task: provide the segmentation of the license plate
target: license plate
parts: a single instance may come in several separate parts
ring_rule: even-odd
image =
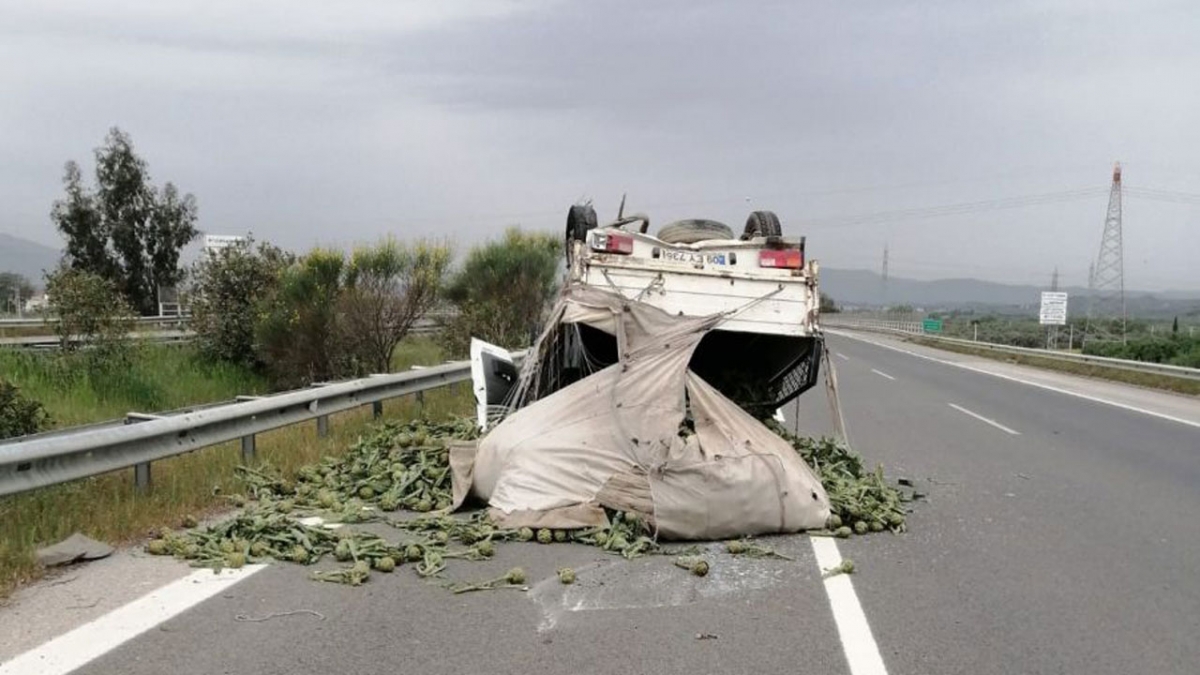
[[[727,255],[724,253],[706,253],[687,251],[664,250],[661,254],[662,259],[674,262],[680,262],[694,264],[698,263],[701,264],[723,266],[727,264]]]

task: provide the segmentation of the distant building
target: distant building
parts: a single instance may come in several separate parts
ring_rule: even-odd
[[[221,250],[230,246],[240,245],[244,245],[248,242],[248,238],[244,236],[232,235],[204,235],[204,252],[209,255],[214,255]]]
[[[23,312],[31,314],[40,313],[49,308],[49,295],[43,294],[37,295],[25,300],[23,304]]]

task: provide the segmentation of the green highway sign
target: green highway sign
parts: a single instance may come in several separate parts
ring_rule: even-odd
[[[938,319],[924,319],[922,323],[924,333],[942,333],[943,324],[942,320]]]

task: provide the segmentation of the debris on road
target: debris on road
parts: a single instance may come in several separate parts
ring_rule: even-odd
[[[694,575],[699,577],[703,577],[707,575],[709,571],[709,565],[707,561],[701,558],[696,558],[682,557],[677,559],[673,562],[676,566],[689,571]]]
[[[907,510],[904,504],[915,499],[916,493],[905,493],[885,481],[881,465],[873,471],[865,469],[861,457],[853,452],[846,444],[830,438],[813,439],[796,436],[777,423],[770,420],[767,424],[790,444],[817,473],[829,499],[831,513],[825,529],[840,538],[887,530],[897,533],[905,531]]]
[[[726,551],[733,555],[743,555],[750,558],[775,558],[790,561],[795,560],[792,557],[779,553],[772,548],[752,543],[746,540],[731,540],[726,543]]]
[[[39,549],[36,553],[37,559],[40,564],[46,567],[69,565],[77,562],[94,560],[107,557],[114,552],[114,547],[90,538],[77,532],[57,544]]]
[[[517,567],[511,569],[502,577],[488,581],[473,584],[469,583],[463,584],[456,584],[449,587],[456,595],[468,592],[488,590],[508,589],[529,590],[525,585],[527,578],[523,568]]]
[[[234,617],[235,621],[241,622],[256,623],[268,621],[277,618],[300,615],[310,615],[316,617],[322,622],[327,618],[322,613],[309,609],[299,609],[290,611],[278,612],[273,612],[263,616],[257,617],[253,617],[243,614],[239,614]]]
[[[855,563],[850,559],[844,559],[841,564],[823,571],[822,578],[827,579],[842,574],[853,574],[856,570]]]
[[[238,469],[250,501],[244,511],[226,521],[185,532],[162,528],[146,545],[147,552],[190,560],[193,565],[220,568],[276,559],[310,566],[330,557],[345,565],[338,569],[313,572],[314,580],[357,586],[369,582],[373,572],[389,573],[408,564],[422,578],[443,578],[448,560],[484,561],[495,557],[498,542],[579,543],[628,559],[649,555],[677,556],[675,563],[700,577],[708,573],[710,562],[699,557],[700,546],[665,547],[660,544],[650,520],[638,514],[615,511],[607,512],[607,525],[578,528],[500,528],[486,511],[452,516],[451,454],[454,443],[472,440],[479,435],[473,423],[461,421],[437,424],[419,420],[401,424],[385,423],[363,437],[341,457],[330,457],[299,470],[293,481],[266,467]],[[777,429],[825,482],[834,511],[828,524],[853,522],[873,531],[870,522],[888,523],[888,531],[903,531],[904,495],[883,482],[882,473],[863,470],[861,459],[834,441],[797,438]],[[728,555],[791,560],[788,556],[745,537],[724,542]],[[384,523],[398,532],[394,539],[345,527],[334,530],[326,525],[350,521]],[[493,580],[484,584],[449,584],[457,592],[524,585],[516,582]],[[811,533],[849,537],[854,530],[847,524]],[[560,583],[572,584],[578,575],[565,567],[557,572]],[[415,516],[397,517],[385,510],[394,504],[397,510],[416,511]],[[445,506],[440,512],[420,512],[429,502]]]

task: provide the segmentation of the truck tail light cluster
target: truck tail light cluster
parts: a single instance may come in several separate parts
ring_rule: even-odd
[[[597,232],[592,235],[591,242],[591,247],[594,251],[618,254],[631,254],[633,251],[633,239],[631,236],[612,233],[603,233]]]
[[[766,268],[775,268],[800,269],[803,265],[803,254],[801,250],[795,249],[788,249],[784,250],[768,250],[760,251],[759,256],[759,266]]]

